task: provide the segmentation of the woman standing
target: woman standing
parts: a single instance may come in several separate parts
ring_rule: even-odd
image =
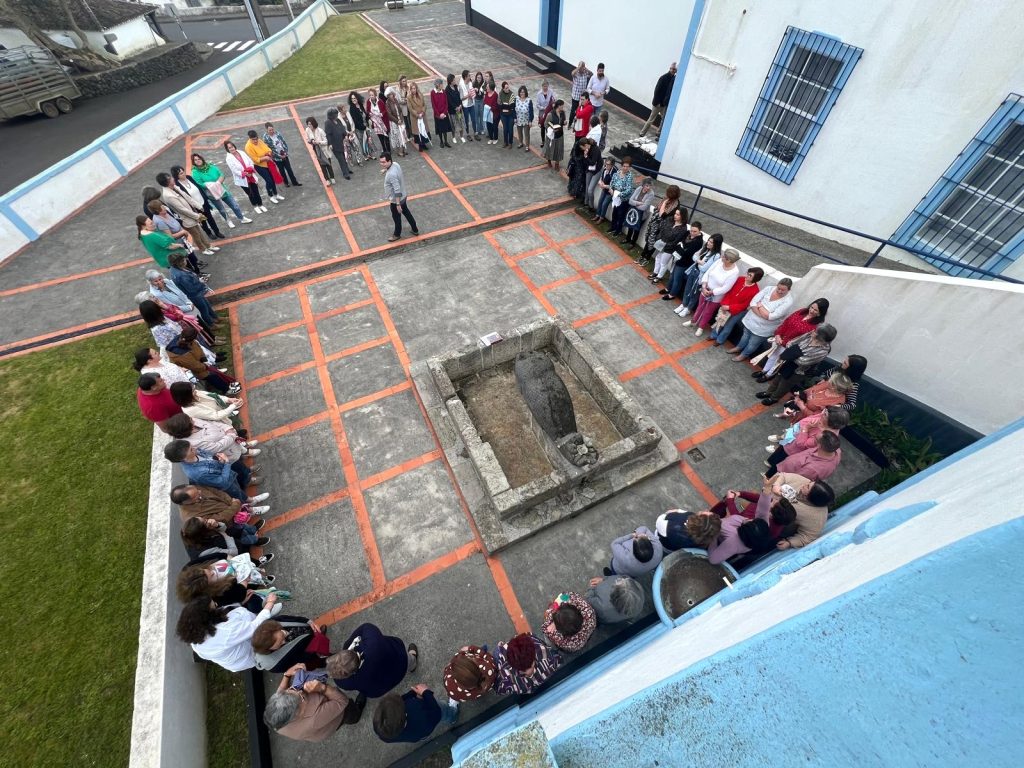
[[[376,134],[383,152],[391,153],[391,148],[389,136],[390,130],[390,122],[385,101],[379,97],[374,89],[368,89],[364,108],[369,128]]]
[[[343,142],[344,146],[344,156],[351,173],[351,168],[353,163],[360,168],[365,160],[362,150],[362,144],[357,138],[356,127],[349,110],[342,105],[337,109],[338,115],[338,119],[345,129],[345,133]],[[330,145],[330,140],[328,137],[328,145]]]
[[[556,171],[560,170],[560,164],[564,155],[564,130],[566,123],[566,116],[564,108],[564,100],[557,99],[554,108],[546,120],[545,129],[547,142],[545,150],[545,162],[548,167],[553,167]]]
[[[348,119],[354,127],[357,139],[363,154],[370,160],[375,159],[376,154],[370,141],[367,129],[366,118],[362,96],[356,92],[351,92],[348,98],[347,109],[339,109],[339,112],[344,111],[348,114]]]
[[[434,87],[429,95],[434,118],[435,133],[439,136],[441,147],[450,148],[447,138],[447,134],[452,133],[452,122],[450,117],[447,96],[444,90],[444,82],[439,78],[434,80]]]
[[[534,106],[526,86],[520,86],[515,103],[515,122],[519,148],[524,148],[526,152],[530,152],[530,136],[531,128],[534,117]]]
[[[477,139],[484,134],[485,128],[483,113],[484,96],[486,91],[486,85],[483,74],[477,71],[473,79],[473,86],[475,94],[474,99],[474,108],[476,116],[476,125],[478,130]]]
[[[653,271],[648,275],[648,279],[655,284],[665,276],[674,263],[674,255],[677,248],[687,235],[689,230],[687,223],[688,214],[686,209],[677,205],[672,212],[671,217],[662,219],[659,225],[659,236],[654,245],[655,257]]]
[[[446,97],[448,113],[452,127],[452,143],[454,144],[456,140],[455,133],[458,132],[458,138],[464,143],[466,143],[464,121],[462,117],[462,102],[459,91],[459,87],[455,82],[455,75],[450,73],[447,76],[446,86],[444,92]]]
[[[169,268],[169,256],[176,251],[185,249],[185,247],[169,234],[157,230],[152,220],[144,216],[140,215],[136,217],[137,237],[147,251],[157,264],[166,269]]]
[[[499,111],[502,127],[503,148],[512,148],[513,144],[513,140],[515,117],[515,98],[508,81],[503,81],[499,95]]]
[[[480,141],[481,130],[476,110],[476,91],[468,69],[463,69],[458,86],[466,134],[470,132],[470,122],[474,131],[472,135],[475,140]]]
[[[398,82],[398,85],[395,91],[396,99],[398,102],[402,120],[406,130],[406,137],[411,136],[412,130],[408,104],[409,88],[408,80],[405,75],[401,75]]]
[[[229,219],[225,209],[225,205],[230,209],[240,223],[249,223],[253,221],[245,216],[232,194],[224,186],[222,173],[216,165],[207,163],[202,155],[195,153],[191,156],[192,168],[192,178],[195,182],[209,197],[212,204],[225,220],[229,228],[234,228],[235,224]]]
[[[170,170],[174,185],[181,194],[187,198],[194,208],[202,211],[205,219],[200,222],[203,230],[210,239],[226,239],[220,231],[213,216],[210,202],[207,196],[199,186],[186,173],[184,167],[175,164]]]
[[[583,139],[576,143],[570,153],[570,158],[567,168],[568,181],[567,188],[568,194],[578,199],[582,199],[585,194],[586,188],[587,154],[594,145],[589,139]]]
[[[417,83],[413,82],[410,86],[408,103],[410,114],[410,121],[414,124],[413,139],[420,152],[428,151],[429,133],[426,127],[425,111],[426,107],[423,97],[419,90]]]
[[[238,151],[236,145],[230,141],[226,141],[223,145],[226,152],[225,160],[228,168],[231,172],[234,183],[239,187],[244,190],[255,212],[264,214],[267,210],[263,203],[260,193],[255,169],[251,160],[247,155]]]
[[[273,153],[269,146],[261,140],[255,130],[249,130],[247,134],[248,138],[244,149],[245,153],[252,162],[255,172],[263,179],[270,201],[276,204],[285,198],[278,194],[277,181],[271,168],[273,161]]]
[[[493,145],[497,143],[499,117],[498,112],[498,96],[493,86],[489,83],[485,85],[484,105],[483,109],[484,113],[483,119],[487,129],[488,139],[487,143]]]
[[[386,103],[390,128],[389,138],[393,151],[397,151],[399,155],[403,157],[407,155],[406,144],[406,137],[403,117],[397,97],[397,91],[393,89],[389,92]]]
[[[336,183],[330,152],[326,135],[323,129],[319,127],[317,120],[311,116],[306,119],[305,137],[307,141],[313,148],[323,176],[325,187]]]
[[[755,296],[742,320],[743,332],[732,359],[737,362],[745,361],[756,355],[763,343],[772,335],[791,306],[793,300],[789,293],[792,286],[792,279],[783,277],[774,287],[766,287]]]
[[[272,123],[266,122],[262,141],[271,149],[273,162],[277,165],[283,178],[285,186],[302,186],[297,180],[291,166],[288,145],[284,138],[276,129]]]
[[[691,265],[686,269],[684,286],[679,294],[682,300],[680,305],[673,311],[681,317],[685,317],[693,313],[697,308],[700,293],[699,289],[705,276],[710,268],[721,259],[721,254],[724,241],[724,236],[718,232],[711,235],[699,250],[694,254]]]
[[[735,249],[729,248],[724,251],[721,259],[708,271],[703,280],[697,309],[692,320],[684,322],[684,326],[697,325],[696,336],[701,336],[710,323],[725,297],[739,278],[738,262],[740,257]]]

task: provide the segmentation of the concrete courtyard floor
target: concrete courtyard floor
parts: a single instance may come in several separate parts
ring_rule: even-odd
[[[424,682],[441,692],[441,670],[460,645],[497,643],[520,631],[539,631],[544,608],[559,591],[584,588],[609,560],[609,541],[673,507],[703,509],[728,488],[756,488],[766,437],[780,425],[756,400],[750,370],[681,325],[629,256],[570,209],[563,178],[544,168],[536,154],[473,142],[400,159],[422,237],[386,244],[391,223],[376,162],[356,170],[353,180],[324,189],[300,134],[301,122],[309,113],[321,118],[338,97],[321,98],[218,115],[183,137],[0,268],[0,354],[74,333],[94,333],[134,316],[133,298],[152,263],[136,241],[133,219],[141,209],[141,188],[195,151],[222,163],[221,143],[271,119],[287,138],[301,188],[284,189],[285,201],[233,231],[210,262],[218,307],[230,313],[235,370],[243,384],[249,430],[263,441],[266,488],[272,495],[267,525],[278,583],[295,594],[288,611],[320,618],[336,645],[364,620],[420,645],[422,664],[406,683]],[[606,502],[491,557],[485,554],[425,413],[409,376],[412,364],[547,315],[557,315],[571,323],[677,446],[681,462]],[[461,71],[461,61],[535,88],[540,80],[515,53],[462,23],[462,3],[437,3],[394,14],[367,14],[439,72]],[[384,745],[371,732],[372,701],[362,722],[317,745],[272,737],[275,765],[387,765],[413,751],[409,745]],[[839,493],[864,483],[877,469],[847,444],[834,483]],[[642,122],[613,108],[612,143],[637,133]],[[461,722],[499,707],[503,701],[494,696],[464,707]],[[631,632],[629,627],[600,628],[592,645]],[[130,350],[125,350],[125,388],[131,388]]]

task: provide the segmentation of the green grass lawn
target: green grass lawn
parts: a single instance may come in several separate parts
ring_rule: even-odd
[[[135,326],[0,363],[0,539],[3,543],[0,577],[7,591],[0,612],[4,636],[0,651],[1,709],[0,764],[22,767],[126,765],[129,752],[147,510],[152,426],[140,416],[135,399],[135,373],[130,366],[133,350],[153,343],[144,326]]]
[[[382,79],[394,84],[402,74],[414,80],[427,74],[403,53],[375,31],[356,14],[347,13],[329,19],[299,51],[226,104],[223,109],[236,109],[348,90],[377,83]]]

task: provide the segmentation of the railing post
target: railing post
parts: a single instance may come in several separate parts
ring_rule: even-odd
[[[702,195],[704,189],[704,185],[700,184],[691,212],[690,217],[689,216],[691,222],[694,218],[697,211],[697,207]]]
[[[865,263],[863,267],[870,267],[877,258],[886,245],[886,242],[883,241]]]

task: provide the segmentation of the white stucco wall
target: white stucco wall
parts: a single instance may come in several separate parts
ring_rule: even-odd
[[[693,9],[693,0],[632,0],[626,4],[620,0],[563,0],[561,35],[559,50],[560,58],[575,65],[582,59],[592,71],[603,61],[613,89],[645,105],[651,104],[657,79],[667,71],[671,63],[679,61]]]
[[[540,39],[541,4],[547,0],[473,0],[472,9],[529,41],[536,44]]]
[[[753,3],[742,0],[709,0],[685,79],[662,166],[666,172],[711,184],[755,199],[880,236],[890,236],[1009,93],[1024,89],[1024,59],[1017,54],[1024,43],[1024,26],[1008,22],[1019,14],[1019,5],[1008,0],[980,4],[964,0],[947,0],[938,14],[933,3],[922,0],[894,3],[883,0],[837,0],[827,3],[793,0]],[[787,25],[831,35],[865,50],[795,178],[788,186],[734,154]],[[852,245],[864,248],[864,242],[832,235]]]
[[[1024,286],[935,275],[825,265],[816,266],[793,287],[798,305],[823,295],[831,300],[827,321],[839,330],[832,347],[832,357],[840,359],[847,354],[863,354],[869,359],[868,376],[921,402],[986,435],[1024,414],[1024,360],[1019,332],[1024,314]]]
[[[154,46],[163,44],[165,41],[153,31],[145,18],[140,17],[102,32],[94,32],[90,31],[86,33],[89,40],[89,47],[102,52],[105,43],[104,34],[117,34],[117,39],[114,43],[118,58],[122,59],[134,55]]]
[[[1024,515],[1024,508],[1004,501],[1019,496],[1024,485],[1015,470],[1024,451],[1024,429],[1011,434],[857,515],[836,531],[850,531],[880,511],[935,500],[938,505],[877,538],[856,546],[849,546],[788,576],[762,594],[722,607],[716,607],[654,640],[639,652],[568,695],[560,695],[557,687],[544,699],[545,707],[536,716],[550,739],[606,709],[696,663],[877,578],[970,535]]]

